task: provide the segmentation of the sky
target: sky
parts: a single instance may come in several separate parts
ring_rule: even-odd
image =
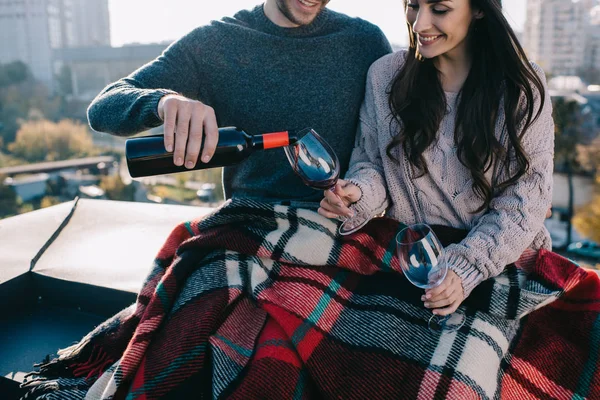
[[[249,9],[263,2],[260,0],[109,0],[111,23],[111,39],[113,47],[129,43],[154,43],[174,40],[184,35],[196,27],[226,16],[230,16],[242,9]],[[379,26],[393,44],[403,45],[407,43],[405,26],[401,0],[332,0],[328,7],[334,10],[365,19]],[[522,31],[525,19],[525,0],[503,0],[506,15],[515,30]]]

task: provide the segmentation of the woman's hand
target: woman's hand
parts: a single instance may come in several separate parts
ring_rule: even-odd
[[[339,179],[333,190],[328,190],[324,192],[324,198],[321,202],[318,211],[319,214],[327,218],[336,218],[340,216],[352,217],[353,213],[349,206],[359,200],[362,195],[360,188],[354,184],[341,179]]]
[[[433,312],[436,315],[445,316],[454,312],[464,300],[464,290],[462,286],[462,281],[454,271],[449,270],[443,282],[438,286],[431,289],[427,289],[421,299],[424,303],[426,308],[434,309]]]
[[[201,162],[208,163],[214,154],[218,141],[218,128],[215,114],[212,108],[198,101],[189,99],[179,95],[168,94],[162,97],[158,105],[158,115],[164,122],[164,142],[166,151],[173,152],[174,165],[183,166],[191,170],[199,161],[203,140],[204,144],[201,158]]]

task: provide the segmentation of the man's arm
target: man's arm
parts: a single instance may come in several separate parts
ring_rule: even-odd
[[[93,101],[88,109],[88,120],[93,130],[121,136],[128,136],[162,125],[164,120],[165,148],[169,151],[174,151],[174,164],[193,168],[197,161],[203,138],[207,136],[202,158],[206,163],[212,156],[218,140],[218,135],[216,118],[213,109],[196,100],[202,83],[201,68],[196,61],[202,58],[203,33],[205,28],[198,28],[174,43],[158,58],[137,70],[130,75],[106,87]]]

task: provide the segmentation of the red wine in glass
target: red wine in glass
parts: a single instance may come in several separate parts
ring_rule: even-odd
[[[336,154],[327,142],[322,139],[313,129],[308,129],[300,132],[298,136],[302,139],[295,145],[283,148],[294,171],[302,180],[308,186],[317,190],[327,190],[333,188],[337,182],[340,174],[340,170],[339,161]]]
[[[298,143],[284,148],[285,153],[294,171],[302,180],[308,186],[317,190],[334,190],[340,174],[340,167],[338,158],[335,152],[327,142],[313,129],[308,128],[298,132]],[[346,218],[340,227],[338,231],[341,235],[347,235],[356,231],[364,226],[371,219],[363,217],[360,213],[350,218]]]

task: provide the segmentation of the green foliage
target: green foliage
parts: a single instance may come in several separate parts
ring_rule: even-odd
[[[90,155],[94,151],[92,138],[86,126],[79,123],[68,120],[63,120],[58,123],[52,122],[45,120],[27,122],[23,124],[17,133],[15,141],[9,145],[9,150],[16,156],[31,162],[51,161],[62,160]]]
[[[600,136],[599,136],[588,145],[577,145],[578,160],[581,166],[585,169],[591,172],[596,172],[598,179],[600,179]],[[600,185],[600,180],[598,182]]]
[[[222,181],[222,168],[214,168],[203,170],[191,171],[184,174],[189,180],[200,182],[211,183],[215,184],[215,193],[216,201],[219,202],[224,200],[224,195]]]
[[[600,195],[595,195],[591,202],[580,208],[575,215],[573,219],[573,223],[577,230],[597,243],[600,243]]]
[[[151,193],[155,195],[164,199],[170,199],[175,201],[179,203],[188,203],[196,199],[196,191],[177,186],[176,187],[163,185],[156,185],[151,188]]]
[[[12,187],[4,185],[6,177],[0,174],[0,218],[2,218],[18,214],[19,208],[19,204],[17,196],[15,192]]]
[[[63,65],[59,73],[56,78],[58,83],[59,92],[63,95],[68,95],[73,93],[72,76],[72,72],[70,67],[66,65]]]
[[[20,62],[6,64],[0,64],[0,136],[5,146],[14,141],[16,133],[23,122],[32,118],[41,117],[56,121],[60,118],[63,106],[63,101],[61,97],[52,95],[44,85],[36,81],[26,65]]]
[[[555,98],[553,104],[553,117],[555,125],[555,163],[557,167],[576,168],[578,165],[576,147],[582,135],[581,128],[581,122],[580,107],[578,103],[574,101],[567,101],[563,98]]]
[[[17,61],[6,64],[0,65],[0,88],[19,83],[32,79],[32,75],[27,65],[21,61]]]
[[[129,201],[133,201],[135,193],[135,188],[133,184],[129,185],[125,185],[121,179],[120,175],[115,175],[109,176],[102,177],[99,187],[104,190],[107,198],[111,200]]]
[[[595,185],[597,194],[593,198],[590,203],[578,209],[573,219],[573,223],[577,230],[595,242],[600,243],[600,136],[589,145],[585,146],[578,146],[579,161],[583,167],[590,171],[595,171],[596,175]]]
[[[8,154],[6,154],[0,151],[0,168],[15,166],[22,165],[27,163],[27,161],[20,159]]]
[[[40,208],[45,208],[60,204],[61,200],[57,197],[50,196],[46,196],[41,199],[40,204]]]

